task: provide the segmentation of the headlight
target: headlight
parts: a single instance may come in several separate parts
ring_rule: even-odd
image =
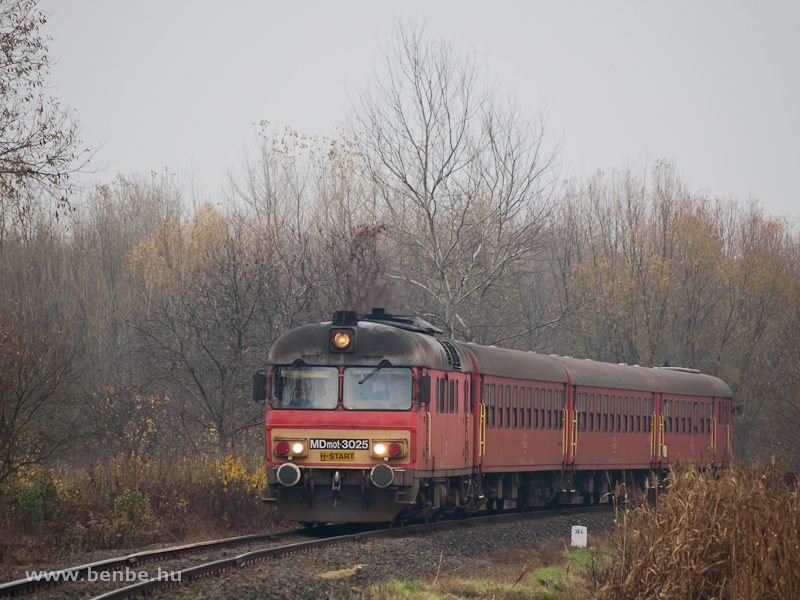
[[[295,455],[299,455],[302,454],[305,448],[304,444],[300,442],[296,442],[292,444],[292,451]]]
[[[347,332],[343,331],[339,331],[334,335],[333,339],[333,343],[337,348],[342,349],[346,348],[350,342],[350,336]]]
[[[382,443],[376,443],[373,447],[373,451],[376,455],[380,456],[384,456],[386,454],[387,450],[386,446]]]

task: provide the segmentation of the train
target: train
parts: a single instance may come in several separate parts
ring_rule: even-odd
[[[620,483],[643,485],[678,461],[700,467],[727,467],[732,455],[732,389],[721,379],[687,368],[615,364],[459,342],[419,317],[391,314],[377,308],[368,314],[338,310],[330,321],[305,325],[286,331],[271,346],[266,367],[253,376],[253,399],[266,404],[266,502],[274,503],[284,518],[306,524],[391,522],[509,507],[524,509],[562,504],[597,503]]]

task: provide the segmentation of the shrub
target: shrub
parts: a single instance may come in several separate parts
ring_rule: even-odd
[[[10,489],[13,500],[12,506],[10,507],[12,514],[16,512],[24,531],[30,533],[42,525],[51,524],[57,520],[60,512],[60,501],[57,481],[51,472],[41,469],[28,474],[22,472],[16,479],[12,481]]]
[[[149,498],[144,494],[139,491],[126,490],[125,492],[114,499],[114,513],[117,518],[126,518],[133,522],[138,522],[144,516],[148,515],[150,509]]]

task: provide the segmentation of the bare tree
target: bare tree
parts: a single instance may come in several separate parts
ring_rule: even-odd
[[[65,401],[67,391],[74,382],[76,353],[63,332],[47,326],[26,314],[16,314],[0,308],[0,484],[22,467],[38,464],[49,458],[75,436],[75,409]]]
[[[421,310],[431,310],[451,334],[473,339],[466,312],[479,306],[498,284],[512,272],[515,265],[538,254],[543,244],[542,229],[551,208],[556,150],[546,148],[544,121],[524,122],[514,102],[500,103],[494,92],[482,90],[476,60],[457,56],[448,40],[430,41],[423,26],[398,24],[391,40],[384,49],[385,71],[376,74],[351,108],[349,131],[363,170],[379,194],[385,220],[403,250],[393,276],[422,294]]]
[[[50,62],[47,52],[46,40],[38,31],[46,20],[45,14],[36,7],[36,0],[10,0],[0,4],[0,115],[0,243],[9,226],[21,227],[24,234],[40,204],[47,198],[55,199],[55,213],[68,206],[67,194],[70,189],[69,177],[86,164],[89,156],[80,149],[81,142],[78,138],[78,124],[73,112],[62,108],[58,101],[45,94]]]

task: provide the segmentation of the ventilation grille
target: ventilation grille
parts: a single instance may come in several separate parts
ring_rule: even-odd
[[[448,362],[452,368],[456,371],[460,371],[461,369],[460,359],[457,352],[455,348],[449,340],[438,339],[439,343],[443,346],[448,358]]]

